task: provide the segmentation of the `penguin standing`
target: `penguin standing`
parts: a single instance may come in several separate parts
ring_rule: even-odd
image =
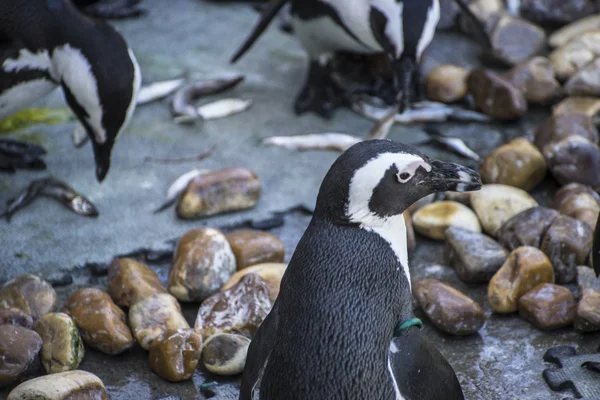
[[[474,171],[460,165],[430,159],[412,147],[388,140],[371,140],[358,143],[347,150],[335,161],[322,182],[313,216],[290,261],[281,283],[279,295],[271,311],[257,331],[250,345],[241,385],[240,400],[348,399],[431,400],[465,399],[454,371],[438,350],[415,329],[394,329],[410,325],[413,318],[405,223],[402,212],[417,200],[433,192],[478,190],[481,186],[480,176]]]
[[[41,98],[58,86],[62,88],[66,101],[92,141],[96,166],[96,177],[100,183],[109,171],[112,148],[117,137],[126,128],[135,109],[137,94],[141,85],[141,74],[136,58],[120,34],[106,22],[82,15],[68,0],[0,0],[0,101],[0,118],[7,116]]]
[[[331,118],[333,110],[344,103],[343,92],[331,77],[331,61],[335,52],[344,51],[366,54],[385,52],[392,62],[396,80],[396,85],[401,91],[400,112],[410,107],[414,100],[423,98],[420,88],[420,72],[418,67],[423,53],[432,40],[440,17],[440,9],[439,0],[290,0],[294,31],[308,54],[310,63],[306,81],[295,102],[295,113],[301,114],[310,110],[326,118]],[[236,62],[250,47],[267,27],[270,21],[288,0],[273,0],[252,33],[232,58],[232,62]]]

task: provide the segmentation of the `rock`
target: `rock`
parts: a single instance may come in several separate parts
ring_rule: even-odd
[[[562,81],[567,79],[574,75],[580,69],[591,62],[600,55],[600,30],[597,30],[584,33],[578,37],[573,39],[563,46],[552,51],[548,57],[552,64],[557,78]]]
[[[107,396],[105,388],[101,380],[95,374],[80,370],[76,370],[38,377],[23,383],[15,388],[8,396],[7,400],[77,400],[81,399],[106,400]]]
[[[455,27],[456,21],[457,16],[459,15],[460,9],[454,0],[440,0],[440,20],[437,27],[438,30],[452,29]]]
[[[36,332],[20,326],[7,324],[5,325],[0,325],[0,354],[0,388],[8,386],[17,382],[24,377],[30,374],[39,367],[38,354],[42,345],[42,340]]]
[[[529,104],[539,104],[543,105],[551,103],[562,95],[561,84],[556,80],[554,70],[550,60],[544,57],[535,57],[516,66],[502,76],[523,94]]]
[[[600,196],[593,190],[590,187],[576,183],[572,183],[565,186],[555,193],[553,200],[553,207],[557,209],[562,214],[579,220],[589,225],[592,230],[595,229],[598,216],[600,212]]]
[[[41,336],[43,342],[40,357],[44,368],[48,374],[52,374],[77,369],[84,356],[84,347],[82,339],[78,330],[74,322],[67,314],[61,313],[49,313],[37,320],[34,327],[35,331]]]
[[[25,313],[21,310],[17,308],[0,308],[0,325],[8,324],[13,325],[18,325],[28,329],[31,329],[33,326],[33,318]]]
[[[473,209],[479,218],[485,232],[489,234],[493,237],[497,237],[497,234],[503,224],[515,215],[527,209],[537,206],[537,202],[526,192],[521,189],[506,185],[498,184],[485,184],[478,192],[471,192],[471,202]]]
[[[504,223],[498,233],[498,239],[500,243],[511,251],[522,246],[528,246],[540,248],[542,239],[544,235],[550,226],[559,215],[557,211],[546,207],[538,206],[526,210],[514,216]]]
[[[444,332],[453,335],[469,335],[477,332],[483,325],[485,321],[484,311],[477,303],[470,298],[459,291],[435,279],[422,279],[414,283],[414,294],[420,306],[435,326],[435,327]]]
[[[537,286],[533,289],[522,296],[519,300],[519,313],[522,318],[528,321],[541,330],[552,330],[568,326],[572,324],[574,320],[576,308],[575,300],[573,295],[566,287],[549,283],[544,283]]]
[[[477,217],[471,209],[460,203],[449,201],[439,201],[422,207],[414,214],[412,220],[415,230],[419,233],[429,238],[439,240],[444,240],[446,229],[452,226],[462,228],[474,232],[481,232],[481,226]]]
[[[547,167],[544,157],[538,149],[528,140],[522,137],[519,137],[493,150],[485,159],[480,169],[480,173],[484,183],[495,183],[513,186],[528,191],[532,190],[543,180],[546,175]]]
[[[564,284],[572,282],[576,276],[576,267],[585,263],[587,257],[591,249],[593,237],[593,232],[589,226],[581,221],[562,215],[555,219],[546,232],[542,241],[540,249],[549,257],[554,268],[557,283]]]
[[[500,15],[504,13],[505,7],[503,0],[472,0],[467,3],[469,8],[477,19],[481,22],[488,33]],[[476,29],[472,20],[465,13],[461,12],[457,22],[458,27],[465,33],[474,36],[480,35],[479,30]]]
[[[227,239],[219,230],[211,228],[199,228],[188,231],[180,238],[175,251],[173,265],[170,271],[168,280],[169,292],[182,301],[201,301],[218,291],[221,286],[229,279],[236,269],[236,261],[235,256]]]
[[[200,333],[194,329],[167,329],[162,336],[153,341],[149,349],[149,365],[154,372],[163,378],[171,382],[178,382],[190,379],[193,375],[200,359],[202,350],[202,337]]]
[[[227,168],[201,175],[191,180],[182,193],[176,209],[177,215],[184,219],[192,219],[220,214],[225,212],[238,211],[254,207],[257,203],[261,194],[261,185],[259,179],[252,170],[244,168]]]
[[[543,150],[545,146],[551,143],[559,141],[573,135],[577,135],[585,138],[595,143],[599,140],[599,135],[591,116],[583,114],[562,114],[551,116],[536,128],[534,143],[538,149]]]
[[[582,114],[593,118],[600,110],[600,99],[589,97],[568,97],[555,106],[553,110],[553,116],[573,114]]]
[[[241,270],[235,273],[220,290],[222,292],[236,285],[241,279],[243,277],[251,273],[255,273],[263,279],[269,292],[269,297],[273,304],[279,293],[281,280],[288,265],[284,263],[264,263],[262,264],[258,264]]]
[[[222,334],[211,335],[206,343],[202,352],[203,363],[207,370],[217,375],[228,376],[241,374],[244,369],[248,348],[251,340],[244,336],[232,334]]]
[[[272,308],[272,303],[269,297],[269,292],[266,284],[261,277],[253,272],[242,277],[237,284],[228,289],[213,295],[205,300],[200,306],[195,323],[195,328],[201,331],[204,339],[216,333],[227,333],[236,332],[251,338],[259,326]]]
[[[454,268],[459,278],[463,281],[471,283],[481,283],[488,282],[495,273],[503,265],[509,253],[498,243],[484,234],[472,232],[462,229],[454,227],[450,227],[446,232],[446,237],[445,254],[446,262]]]
[[[593,332],[600,331],[600,278],[597,278],[593,270],[585,266],[578,266],[578,285],[580,289],[581,298],[577,306],[574,322],[574,329],[580,332]]]
[[[571,0],[567,1],[561,0],[521,0],[520,5],[520,14],[525,18],[531,21],[545,26],[552,25],[565,25],[585,17],[598,11],[597,7],[591,0]]]
[[[508,81],[500,76],[491,71],[483,69],[475,69],[470,74],[467,80],[469,91],[472,94],[476,107],[486,114],[502,121],[517,119],[526,113],[528,109],[526,100],[521,92]]]
[[[85,343],[89,346],[109,355],[117,355],[130,348],[135,342],[126,323],[127,319],[125,313],[115,304],[107,293],[98,289],[90,288],[85,288],[77,291],[70,297],[63,308],[63,312],[70,316],[75,323]]]
[[[570,136],[558,142],[550,143],[544,147],[543,152],[551,172],[558,182],[564,185],[572,182],[576,182],[596,188],[600,188],[600,147],[586,139],[580,136]]]
[[[407,211],[406,210],[403,214],[404,219],[405,223],[406,231],[407,248],[410,252],[416,248],[416,238],[413,224],[412,219],[412,215]]]
[[[561,28],[553,32],[549,37],[548,44],[554,48],[562,46],[566,44],[570,41],[587,32],[591,31],[600,30],[600,15],[593,15],[585,18],[579,19],[575,22]],[[566,5],[570,3],[562,2]]]
[[[152,344],[152,342],[162,336],[168,329],[191,328],[181,312],[181,307],[176,298],[169,294],[162,293],[153,295],[142,300],[133,305],[129,310],[129,319],[133,334],[142,348],[148,350]]]
[[[467,85],[467,78],[469,74],[468,70],[460,66],[448,64],[441,64],[432,69],[426,78],[424,84],[426,97],[431,100],[446,103],[453,103],[462,100],[466,95],[468,90]]]
[[[540,53],[544,50],[546,42],[546,36],[544,30],[532,23],[519,17],[504,14],[500,16],[493,28],[491,30],[490,38],[494,54],[498,59],[509,65],[516,65],[524,62]]]
[[[232,231],[226,237],[235,256],[238,270],[257,264],[266,263],[279,263],[283,262],[285,251],[285,247],[279,238],[269,233],[256,230],[246,229]]]
[[[0,290],[0,308],[16,308],[31,316],[35,320],[46,314],[55,310],[57,306],[57,296],[55,291],[49,283],[34,275],[26,274],[17,277],[5,283]]]
[[[541,251],[536,248],[528,246],[522,246],[511,252],[507,260],[492,278],[489,283],[487,296],[488,302],[494,311],[498,313],[511,313],[518,311],[518,301],[521,296],[541,283],[554,283],[554,272],[549,258]]]
[[[599,76],[600,70],[600,58],[596,58],[595,60],[584,66],[572,75],[565,84],[564,88],[567,94],[571,96],[600,96],[600,80]]]
[[[144,264],[136,261],[130,258],[114,258],[111,263],[108,270],[108,292],[115,303],[121,306],[130,307],[140,300],[157,293],[167,293],[158,276],[154,271]]]
[[[470,192],[452,192],[446,191],[448,192],[444,192],[444,199],[450,201],[458,202],[467,206],[470,207]]]

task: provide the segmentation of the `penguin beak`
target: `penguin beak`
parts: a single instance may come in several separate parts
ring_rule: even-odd
[[[110,168],[110,161],[113,144],[112,142],[106,142],[102,144],[93,141],[93,146],[96,168],[96,175],[98,182],[102,182],[106,176]]]
[[[431,163],[432,168],[426,180],[421,183],[428,185],[434,192],[440,192],[449,191],[462,192],[475,191],[480,189],[482,185],[480,176],[476,171],[458,164],[449,162],[444,162],[434,159]]]

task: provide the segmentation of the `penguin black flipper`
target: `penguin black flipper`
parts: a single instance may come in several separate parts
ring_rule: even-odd
[[[258,328],[249,346],[246,358],[246,362],[241,383],[239,400],[255,400],[254,395],[255,389],[259,388],[261,376],[271,351],[271,347],[275,338],[279,322],[278,305],[278,301],[276,300],[270,312]]]
[[[257,40],[259,37],[266,29],[273,19],[285,4],[289,0],[271,0],[268,4],[261,16],[259,21],[242,45],[233,56],[229,62],[233,64],[246,53]]]
[[[389,357],[390,366],[400,393],[403,398],[414,400],[426,399],[465,400],[462,389],[453,369],[436,347],[424,338],[422,333],[416,329],[412,329],[405,334],[393,339],[390,346]]]

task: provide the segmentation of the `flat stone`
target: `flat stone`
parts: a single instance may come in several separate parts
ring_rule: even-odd
[[[564,86],[566,93],[571,96],[593,96],[597,97],[600,96],[600,58],[596,58],[596,59],[582,67],[570,77]]]
[[[541,247],[542,240],[546,232],[550,226],[559,215],[559,212],[550,208],[539,206],[527,209],[517,214],[504,223],[498,233],[498,239],[500,243],[512,251],[521,246],[529,246],[537,248]]]
[[[528,108],[526,100],[522,93],[507,80],[489,70],[483,69],[474,69],[469,76],[467,82],[470,92],[478,109],[482,111],[486,114],[501,121],[514,120],[520,117],[526,113]]]
[[[544,330],[551,330],[566,327],[572,324],[575,317],[576,303],[573,295],[566,287],[549,283],[545,283],[537,286],[533,289],[522,296],[519,300],[519,313],[522,318],[530,322],[539,329]]]
[[[162,336],[153,341],[149,349],[149,364],[151,369],[161,377],[171,382],[178,382],[191,379],[199,362],[202,350],[202,337],[200,333],[194,329],[184,328],[170,329],[165,330]]]
[[[600,110],[600,99],[589,97],[568,97],[555,106],[553,110],[553,116],[572,114],[582,114],[591,117],[595,116]]]
[[[446,232],[446,238],[445,255],[447,263],[453,267],[461,280],[471,283],[481,283],[488,282],[506,260],[508,253],[501,245],[486,235],[454,227],[450,227]]]
[[[168,293],[155,272],[146,265],[130,258],[116,258],[111,263],[108,270],[108,292],[115,303],[121,306],[130,307],[137,302],[142,299],[157,293]]]
[[[256,230],[246,229],[234,231],[226,235],[227,239],[235,256],[238,270],[257,264],[268,263],[279,263],[283,262],[285,251],[284,245],[279,238],[269,233]]]
[[[562,214],[579,220],[589,225],[592,230],[594,230],[600,213],[600,196],[591,187],[576,183],[572,183],[564,186],[556,192],[553,198],[553,207],[557,209]]]
[[[89,372],[80,370],[75,370],[38,377],[23,383],[15,388],[8,396],[7,400],[69,400],[82,399],[107,400],[107,394],[103,383],[97,376]]]
[[[541,251],[533,247],[524,246],[518,248],[511,253],[504,264],[491,279],[488,288],[488,302],[494,311],[498,313],[512,313],[518,311],[518,302],[521,296],[541,283],[554,283],[554,272],[549,258]]]
[[[415,212],[412,218],[412,222],[415,230],[419,233],[429,238],[439,240],[444,240],[446,229],[452,226],[461,228],[475,232],[481,232],[481,226],[477,217],[471,209],[460,203],[449,201],[440,201],[425,206]]]
[[[553,32],[549,37],[548,43],[552,47],[556,48],[564,45],[573,39],[587,32],[591,31],[600,30],[600,15],[592,15],[587,17],[579,19]],[[566,4],[568,3],[560,2]]]
[[[413,292],[421,307],[435,327],[446,333],[453,335],[468,335],[476,333],[482,327],[485,322],[485,316],[482,308],[473,300],[459,291],[435,279],[423,279],[416,282],[413,287]]]
[[[269,292],[270,301],[274,302],[279,294],[280,284],[287,267],[287,263],[264,263],[262,264],[258,264],[241,270],[237,272],[221,287],[220,291],[222,292],[229,289],[238,283],[242,277],[251,273],[255,273],[263,279]]]
[[[562,95],[562,91],[560,83],[556,80],[554,69],[549,59],[539,56],[528,60],[514,67],[502,76],[510,82],[519,90],[524,94],[525,98],[529,104],[549,104]]]
[[[38,359],[38,355],[42,345],[42,340],[38,333],[21,326],[5,324],[7,325],[0,325],[0,354],[0,382],[0,389],[19,381],[22,377],[30,374],[32,370],[37,369],[35,363]]]
[[[541,53],[545,47],[546,41],[545,31],[538,26],[524,19],[514,16],[505,14],[500,16],[497,22],[491,31],[490,38],[495,56],[509,65],[517,65]]]
[[[548,57],[554,68],[557,78],[562,81],[567,79],[574,75],[579,70],[586,65],[593,61],[596,57],[600,56],[600,45],[598,41],[600,38],[600,30],[597,30],[584,33],[551,52]]]
[[[569,113],[565,114],[560,114],[551,116],[538,126],[535,132],[535,136],[534,143],[538,149],[543,150],[545,146],[551,143],[559,141],[573,135],[577,135],[585,138],[595,143],[599,141],[599,134],[591,116],[581,113]]]

